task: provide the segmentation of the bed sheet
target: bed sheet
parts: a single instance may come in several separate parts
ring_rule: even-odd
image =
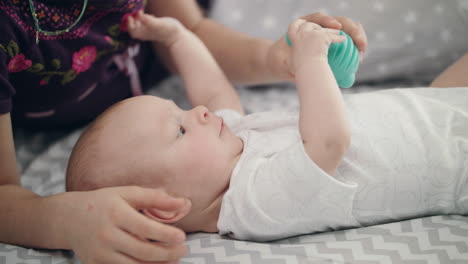
[[[309,235],[305,235],[268,243],[258,243],[233,240],[216,234],[197,233],[188,235],[186,244],[189,250],[188,254],[180,263],[266,263],[270,264],[283,263],[452,263],[468,263],[468,216],[448,215],[450,216],[433,216],[368,227]],[[15,132],[16,150],[22,175],[21,180],[23,185],[41,195],[47,195],[64,192],[64,175],[69,154],[82,129],[68,131],[56,131],[45,133],[33,133],[20,130]],[[248,112],[253,112],[276,109],[297,110],[299,106],[295,89],[289,84],[281,84],[270,87],[238,87],[241,99]],[[0,263],[49,264],[59,264],[80,263],[71,251],[49,250],[36,250],[0,243]],[[190,107],[183,93],[181,79],[172,77],[150,90],[150,94],[172,99],[183,108]],[[361,85],[351,89],[343,89],[344,94],[372,91],[397,86],[415,86],[415,84],[402,84],[388,83],[383,86]]]
[[[468,39],[468,0],[452,0],[448,1],[432,0],[364,0],[342,1],[308,0],[215,0],[209,13],[210,17],[218,22],[236,30],[254,36],[276,40],[283,36],[293,19],[318,11],[334,16],[346,16],[363,25],[368,39],[368,48],[365,55],[365,59],[360,66],[360,73],[356,76],[357,80],[384,80],[394,78],[403,78],[424,80],[428,81],[468,51],[467,43]]]

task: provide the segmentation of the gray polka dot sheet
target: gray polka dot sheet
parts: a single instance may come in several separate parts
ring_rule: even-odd
[[[462,55],[468,51],[468,0],[234,0],[216,0],[210,14],[212,18],[227,26],[249,34],[274,40],[279,39],[287,30],[289,23],[301,16],[319,11],[335,16],[346,16],[363,25],[367,33],[369,45],[365,58],[357,76],[357,81],[378,81],[392,79],[405,79],[423,81],[429,81],[438,73]]]
[[[450,215],[446,216],[433,216],[368,227],[300,236],[268,243],[258,243],[233,240],[216,234],[197,233],[188,235],[186,243],[189,253],[180,263],[189,263],[274,264],[285,263],[289,264],[304,263],[468,263],[468,216]],[[45,133],[35,133],[19,130],[15,131],[16,147],[23,185],[41,195],[48,195],[64,192],[64,175],[69,155],[82,129],[71,131],[60,131]],[[248,113],[276,109],[298,110],[297,92],[289,83],[265,87],[238,87],[241,99]],[[0,243],[0,263],[45,264],[62,264],[79,263],[79,259],[70,251],[50,250],[38,250]],[[148,93],[172,99],[183,108],[190,106],[183,93],[182,83],[180,79],[173,77],[162,83]],[[377,86],[360,86],[342,90],[344,94],[372,91],[378,89],[398,86],[394,83],[388,83]]]

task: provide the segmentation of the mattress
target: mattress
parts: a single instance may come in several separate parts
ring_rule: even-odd
[[[267,243],[259,243],[233,240],[216,234],[199,233],[189,234],[187,239],[188,254],[180,263],[231,263],[254,264],[299,263],[468,263],[468,216],[448,215],[446,216],[430,216],[368,227],[300,236]],[[64,175],[69,155],[82,129],[66,131],[56,131],[45,133],[35,133],[22,130],[15,130],[15,140],[22,184],[40,195],[48,195],[64,192]],[[274,86],[256,87],[238,87],[241,99],[248,113],[274,109],[297,110],[299,106],[295,89],[289,84],[279,84]],[[71,251],[31,249],[0,243],[0,263],[49,264],[57,264],[80,263]],[[189,104],[184,95],[181,80],[174,76],[149,91],[150,94],[172,99],[183,108],[188,108]],[[343,89],[344,96],[351,93],[365,92],[397,86],[393,83],[388,83],[384,86],[361,85],[350,89]]]

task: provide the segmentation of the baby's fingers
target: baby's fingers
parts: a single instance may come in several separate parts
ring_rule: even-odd
[[[136,24],[135,23],[135,19],[131,16],[129,16],[127,20],[127,25],[129,29],[134,29]]]
[[[141,20],[143,27],[149,29],[145,37],[151,39],[149,40],[157,41],[161,42],[167,45],[171,45],[174,41],[175,42],[180,32],[183,32],[185,28],[177,19],[170,17],[156,17],[152,15],[142,14],[141,16]]]
[[[296,19],[289,25],[288,30],[288,35],[291,42],[295,42],[296,38],[296,36],[300,28],[303,24],[307,23],[307,21],[302,19]]]
[[[141,23],[140,19],[135,19],[134,17],[130,16],[128,18],[127,27],[130,35],[134,38],[141,39],[144,35],[142,31]]]
[[[342,42],[346,40],[346,37],[347,36],[339,34],[342,32],[339,30],[326,28],[324,30],[328,35],[332,43],[337,43]]]

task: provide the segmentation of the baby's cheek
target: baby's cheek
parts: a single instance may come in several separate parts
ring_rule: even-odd
[[[184,162],[191,163],[192,165],[199,164],[207,157],[210,153],[209,147],[201,140],[197,141],[192,141],[189,145],[188,143],[186,147],[186,151],[184,154]]]

